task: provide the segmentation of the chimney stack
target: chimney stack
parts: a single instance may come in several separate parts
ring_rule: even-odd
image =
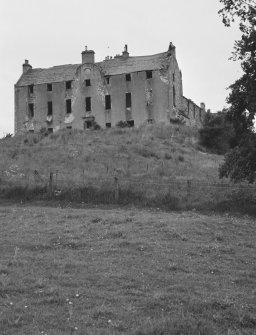
[[[200,108],[205,111],[206,109],[205,103],[203,102],[200,103]]]
[[[28,60],[25,60],[25,63],[23,65],[23,74],[27,72],[28,70],[32,69],[32,66],[30,65]]]
[[[89,50],[88,51],[87,46],[85,46],[85,51],[82,52],[82,64],[87,63],[94,63],[95,61],[95,52],[93,50]]]
[[[122,56],[125,60],[126,59],[129,57],[128,46],[129,45],[125,44],[124,50],[122,54]]]

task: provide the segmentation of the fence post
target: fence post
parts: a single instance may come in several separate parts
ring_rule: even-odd
[[[53,195],[53,174],[54,173],[50,172],[49,180],[48,195],[51,196]]]
[[[58,189],[58,170],[56,170],[56,176],[55,185],[55,189]]]
[[[191,180],[187,180],[187,200],[186,198],[187,202],[187,210],[191,205],[191,188],[192,184]]]
[[[118,177],[116,176],[114,177],[115,191],[115,200],[118,201],[119,201],[119,184]]]

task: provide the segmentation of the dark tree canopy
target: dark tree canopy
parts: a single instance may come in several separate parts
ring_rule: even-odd
[[[230,86],[231,92],[226,100],[230,105],[228,113],[228,119],[233,123],[235,134],[234,149],[226,155],[224,164],[220,169],[220,177],[230,177],[233,181],[246,180],[252,183],[255,179],[256,163],[256,152],[253,148],[253,143],[256,144],[255,135],[253,131],[253,121],[256,115],[256,4],[255,0],[219,0],[223,7],[219,12],[222,17],[223,23],[228,27],[234,22],[238,22],[241,33],[241,39],[235,42],[233,53],[231,59],[241,61],[241,66],[244,74]]]

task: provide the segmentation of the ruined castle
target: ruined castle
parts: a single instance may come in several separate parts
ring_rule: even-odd
[[[189,125],[200,127],[205,115],[205,106],[202,102],[200,107],[191,100],[183,97],[182,74],[177,63],[175,47],[171,42],[168,51],[148,56],[130,57],[126,44],[123,53],[114,57],[106,57],[104,61],[95,62],[95,52],[86,48],[82,53],[82,63],[73,65],[60,65],[45,69],[32,67],[26,59],[23,65],[23,72],[15,87],[15,133],[30,132],[36,132],[45,127],[50,133],[64,128],[87,129],[93,127],[96,122],[103,128],[109,128],[114,126],[120,121],[126,121],[132,127],[147,123],[162,122],[166,123],[179,122]]]

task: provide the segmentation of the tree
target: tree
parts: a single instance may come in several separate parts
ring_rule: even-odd
[[[241,61],[241,66],[244,74],[235,83],[230,86],[231,92],[226,100],[230,105],[228,113],[228,118],[233,124],[235,131],[234,149],[226,155],[224,163],[220,170],[220,177],[230,177],[232,180],[237,181],[246,179],[250,182],[254,182],[256,168],[255,164],[251,164],[256,158],[256,152],[254,149],[250,155],[248,152],[248,148],[252,149],[252,143],[255,143],[255,135],[253,132],[253,121],[256,114],[256,4],[255,0],[220,0],[224,7],[218,12],[222,17],[224,25],[228,27],[238,19],[239,27],[241,34],[241,39],[235,42],[234,48],[231,59]]]
[[[202,145],[212,152],[218,154],[225,154],[231,147],[232,142],[234,137],[234,131],[233,126],[231,122],[227,120],[227,110],[223,109],[223,111],[216,113],[211,113],[207,111],[204,122],[203,127],[199,130],[200,140],[200,144]]]

